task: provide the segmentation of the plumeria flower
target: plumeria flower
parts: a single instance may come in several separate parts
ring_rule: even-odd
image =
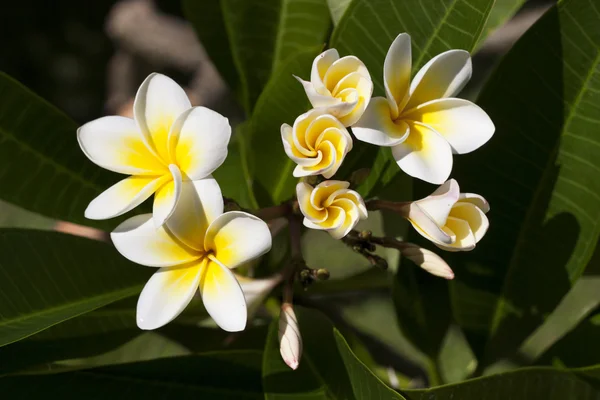
[[[359,221],[368,217],[367,209],[361,196],[355,191],[348,189],[350,183],[343,181],[339,181],[332,180],[322,182],[314,187],[304,182],[299,182],[296,188],[298,201],[300,209],[304,217],[304,225],[309,228],[328,231],[334,239],[340,239],[347,235],[357,224]]]
[[[476,245],[488,231],[489,223],[486,213],[490,210],[489,205],[482,196],[469,193],[459,193],[459,184],[453,179],[446,182],[426,198],[403,205],[401,212],[410,222],[417,232],[440,248],[450,251],[468,251],[474,249]]]
[[[267,252],[271,247],[271,237],[267,224],[253,215],[237,211],[223,213],[223,199],[219,186],[212,177],[195,181],[191,181],[183,185],[178,207],[163,227],[155,228],[150,214],[135,216],[122,223],[111,234],[112,241],[119,252],[128,259],[139,264],[159,268],[150,279],[142,291],[137,304],[137,324],[142,329],[156,329],[176,318],[185,308],[199,289],[206,310],[219,326],[226,331],[239,331],[245,328],[247,317],[247,309],[243,291],[231,270]]]
[[[180,197],[183,181],[194,181],[207,177],[222,164],[226,157],[231,128],[226,118],[215,112],[203,107],[193,107],[183,89],[171,79],[161,74],[151,74],[140,86],[134,101],[134,119],[118,116],[109,116],[100,118],[83,125],[77,132],[79,144],[88,158],[99,166],[115,172],[130,175],[102,193],[91,202],[85,212],[86,217],[92,219],[106,219],[118,216],[134,208],[155,193],[153,208],[155,226],[161,226],[174,210]]]
[[[297,78],[302,84],[311,104],[316,108],[324,108],[329,113],[335,116],[346,126],[351,126],[360,118],[370,101],[373,89],[372,81],[369,73],[363,62],[354,56],[347,56],[340,58],[336,49],[329,49],[317,56],[312,65],[310,82]]]
[[[488,115],[480,108],[470,101],[453,97],[462,89],[471,77],[472,67],[469,52],[462,50],[450,50],[436,56],[421,68],[411,83],[410,76],[412,66],[411,57],[411,40],[408,34],[402,33],[394,40],[386,56],[384,64],[384,82],[386,98],[380,97],[373,98],[364,114],[352,129],[354,134],[358,139],[375,145],[392,147],[393,157],[403,171],[412,176],[431,183],[440,184],[447,180],[452,170],[452,153],[464,154],[479,148],[489,140],[495,131],[495,127]]]
[[[352,148],[353,144],[351,136],[341,122],[333,116],[327,113],[322,109],[314,109],[299,116],[295,121],[293,127],[284,123],[281,128],[281,134],[285,152],[297,165],[292,174],[296,177],[321,174],[326,178],[330,178],[336,173],[346,155]]]

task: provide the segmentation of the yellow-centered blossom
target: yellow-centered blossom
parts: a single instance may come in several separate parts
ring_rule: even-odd
[[[375,145],[392,147],[392,154],[401,169],[408,174],[431,183],[440,184],[447,180],[451,172],[453,163],[452,153],[464,154],[479,148],[491,138],[495,130],[494,125],[488,115],[480,108],[470,101],[453,97],[462,89],[471,77],[472,67],[469,52],[462,50],[450,50],[440,54],[433,58],[419,70],[411,83],[411,40],[408,34],[402,33],[393,41],[385,58],[383,75],[386,97],[374,97],[359,121],[353,126],[352,130],[357,139]]]
[[[359,221],[368,217],[367,209],[361,196],[355,191],[348,189],[350,183],[343,181],[338,181],[331,180],[322,182],[315,187],[303,182],[298,183],[296,188],[298,201],[300,209],[304,217],[304,225],[309,228],[328,231],[334,239],[340,239],[347,235],[356,225]]]
[[[102,193],[91,202],[85,212],[86,217],[92,219],[106,219],[118,216],[132,209],[154,194],[153,214],[156,227],[161,226],[174,210],[185,182],[195,181],[209,176],[226,159],[231,130],[228,119],[215,112],[203,107],[193,107],[183,89],[171,79],[161,74],[151,74],[141,85],[135,97],[133,119],[119,116],[107,116],[92,121],[79,128],[77,135],[80,146],[90,160],[106,169],[131,176],[122,180]]]
[[[336,173],[346,155],[352,148],[353,144],[352,139],[346,128],[333,116],[320,109],[314,109],[299,116],[294,123],[293,127],[284,123],[281,128],[281,134],[285,152],[297,165],[292,174],[296,177],[321,174],[326,178],[330,178]]]
[[[340,58],[336,49],[329,49],[317,56],[312,64],[310,82],[295,77],[301,82],[312,105],[316,108],[323,108],[329,113],[337,117],[344,126],[351,126],[360,118],[370,101],[373,89],[372,81],[369,73],[363,62],[354,56],[347,56]]]
[[[150,214],[135,216],[125,221],[111,233],[111,238],[118,251],[128,259],[139,264],[159,268],[144,287],[137,304],[137,325],[143,329],[156,329],[168,323],[180,314],[199,290],[206,310],[219,326],[226,331],[239,331],[245,328],[247,317],[247,308],[243,291],[231,270],[269,251],[271,247],[271,235],[266,223],[253,215],[236,211],[223,213],[223,200],[220,188],[213,178],[205,178],[184,186],[176,210],[162,227],[155,228]]]

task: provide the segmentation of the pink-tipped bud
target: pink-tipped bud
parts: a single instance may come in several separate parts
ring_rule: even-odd
[[[294,370],[298,368],[302,353],[302,340],[296,316],[293,310],[292,304],[287,303],[282,304],[279,322],[279,333],[280,353],[285,363]]]

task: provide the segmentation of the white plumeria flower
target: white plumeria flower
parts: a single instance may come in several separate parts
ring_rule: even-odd
[[[90,219],[107,219],[126,213],[155,193],[153,211],[155,225],[160,227],[171,214],[178,202],[182,186],[182,181],[203,179],[208,176],[223,163],[227,155],[227,146],[232,132],[227,118],[205,107],[193,107],[183,89],[171,79],[161,74],[151,74],[141,85],[136,95],[134,105],[134,119],[118,116],[109,116],[100,118],[83,125],[77,133],[79,143],[86,156],[97,165],[115,172],[132,175],[109,188],[91,202],[85,212],[85,216]]]
[[[348,189],[350,183],[343,181],[339,181],[332,180],[322,182],[315,187],[303,182],[298,183],[296,188],[298,201],[300,209],[305,218],[303,223],[306,227],[319,230],[325,230],[329,232],[333,238],[340,239],[347,235],[357,224],[359,221],[368,217],[368,213],[362,197],[355,191]]]
[[[324,108],[329,113],[335,116],[346,126],[351,126],[360,118],[370,101],[373,89],[373,84],[369,73],[363,62],[354,56],[347,56],[340,58],[336,49],[329,49],[317,56],[312,65],[310,82],[297,78],[302,84],[311,104],[316,108]]]
[[[450,50],[436,56],[421,68],[411,83],[410,76],[412,66],[410,36],[404,32],[394,40],[386,56],[384,66],[384,82],[386,98],[380,97],[373,98],[364,114],[353,128],[353,133],[359,140],[376,145],[392,147],[392,154],[401,169],[409,175],[431,183],[440,184],[447,180],[452,170],[452,153],[464,154],[479,148],[491,138],[495,130],[494,125],[488,115],[480,108],[470,101],[453,97],[463,88],[471,77],[472,67],[469,52],[462,50]]]
[[[298,322],[292,306],[290,303],[284,303],[281,308],[278,327],[278,337],[280,345],[280,354],[285,363],[292,369],[296,370],[298,367],[302,356],[303,344]]]
[[[489,204],[482,196],[469,193],[460,193],[458,183],[453,179],[446,182],[426,198],[409,203],[403,207],[402,213],[407,218],[418,233],[442,249],[450,251],[468,251],[474,249],[476,245],[482,238],[488,230],[489,222],[486,214],[489,210]]]
[[[271,247],[271,237],[267,224],[253,215],[236,211],[223,213],[223,198],[217,182],[211,177],[199,180],[184,182],[178,206],[165,225],[157,229],[154,225],[150,214],[135,216],[122,223],[111,234],[112,241],[119,252],[128,259],[139,264],[160,268],[151,278],[142,290],[137,307],[137,324],[142,329],[156,329],[168,323],[181,313],[199,288],[206,310],[219,326],[226,331],[239,331],[245,328],[247,317],[247,309],[243,291],[231,270],[269,251]]]
[[[301,177],[321,174],[326,178],[332,177],[337,171],[346,155],[352,148],[353,144],[352,139],[347,130],[339,120],[322,109],[314,109],[299,116],[295,121],[293,127],[287,124],[281,125],[281,134],[285,152],[297,165],[293,172],[294,177]]]

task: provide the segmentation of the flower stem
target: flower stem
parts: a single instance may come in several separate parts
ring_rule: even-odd
[[[397,212],[404,214],[406,207],[412,202],[396,202],[384,200],[374,199],[366,201],[366,205],[367,209],[372,211],[379,210],[387,210]]]
[[[280,218],[287,217],[293,214],[293,206],[292,202],[286,202],[279,205],[275,206],[268,207],[257,210],[253,212],[254,215],[264,220],[271,220]]]

